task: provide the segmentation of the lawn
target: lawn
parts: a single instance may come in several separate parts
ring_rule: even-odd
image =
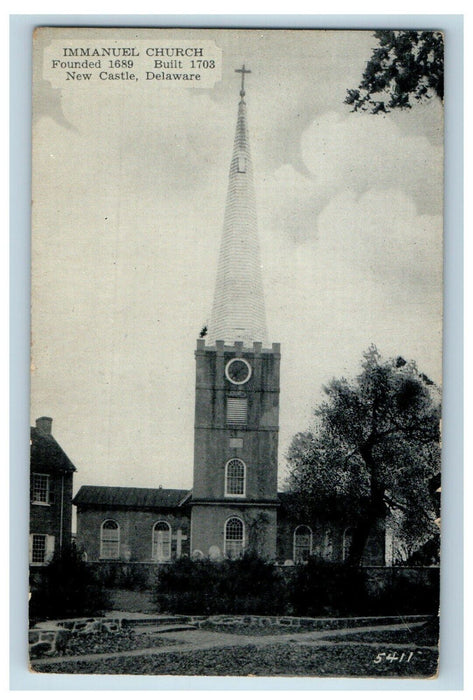
[[[437,646],[439,638],[439,623],[438,618],[433,618],[421,626],[411,627],[406,623],[405,628],[396,630],[382,631],[357,632],[353,634],[334,636],[329,639],[333,642],[377,642],[391,644],[410,644],[416,646]]]
[[[67,642],[67,646],[65,652],[65,656],[71,656],[87,654],[110,653],[119,652],[143,648],[149,648],[181,644],[183,640],[179,639],[174,640],[164,639],[162,635],[154,633],[141,632],[137,634],[132,630],[125,629],[118,632],[110,633],[92,634],[86,635],[78,633],[72,633]]]
[[[281,676],[344,677],[430,677],[436,674],[438,654],[436,649],[421,647],[410,650],[393,644],[376,646],[353,643],[329,643],[317,647],[291,642],[260,647],[251,644],[239,647],[228,647],[179,653],[167,652],[162,654],[137,656],[94,661],[66,662],[59,664],[41,666],[36,669],[40,672],[87,674],[175,675],[202,676]]]

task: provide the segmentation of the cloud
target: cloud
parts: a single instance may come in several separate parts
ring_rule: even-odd
[[[440,216],[418,215],[413,199],[401,191],[371,189],[360,197],[348,190],[340,193],[327,204],[313,223],[313,236],[302,243],[296,243],[275,230],[265,229],[262,242],[268,306],[279,332],[302,339],[313,333],[314,338],[320,336],[321,329],[346,328],[345,353],[356,359],[357,349],[351,347],[353,338],[362,335],[368,343],[389,338],[389,345],[406,344],[407,330],[425,343],[425,353],[430,356],[429,344],[438,333],[431,323],[440,317],[442,257],[442,221]],[[287,323],[287,313],[291,307],[299,313]]]
[[[401,127],[404,121],[394,118],[362,114],[349,114],[345,117],[335,112],[327,112],[317,117],[301,135],[300,153],[308,174],[302,173],[289,164],[280,167],[259,184],[258,196],[263,224],[274,228],[279,227],[294,241],[303,242],[315,234],[314,220],[328,203],[340,193],[349,190],[359,196],[375,187],[379,191],[400,191],[408,195],[417,211],[427,216],[440,214],[442,210],[442,147],[433,145],[425,136],[405,134]],[[392,216],[397,217],[395,196],[388,208]]]
[[[310,424],[313,409],[322,398],[321,387],[334,376],[354,376],[359,372],[362,353],[374,342],[385,358],[400,355],[417,361],[421,369],[436,382],[441,382],[442,300],[442,217],[418,214],[414,199],[401,190],[371,188],[360,196],[352,190],[341,191],[325,205],[313,222],[312,234],[303,241],[292,239],[279,229],[261,230],[268,321],[270,337],[281,342],[283,356],[280,437],[283,454],[292,435]]]
[[[351,114],[345,117],[333,112],[323,114],[315,120],[302,136],[301,148],[303,160],[314,178],[315,187],[329,197],[342,189],[352,189],[357,192],[363,192],[374,185],[380,188],[399,188],[410,194],[415,200],[420,210],[437,213],[441,206],[442,148],[432,145],[425,136],[403,134],[401,130],[389,116],[381,118],[377,115]]]

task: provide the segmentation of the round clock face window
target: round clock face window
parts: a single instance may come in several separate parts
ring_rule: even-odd
[[[246,383],[251,378],[251,367],[247,361],[240,358],[234,358],[227,363],[225,370],[225,374],[228,380],[234,384],[239,385]]]

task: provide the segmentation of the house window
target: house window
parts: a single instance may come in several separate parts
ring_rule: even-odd
[[[231,559],[237,558],[242,554],[244,547],[244,525],[242,520],[236,517],[230,517],[225,524],[225,534],[224,549],[225,555]]]
[[[47,543],[47,535],[39,534],[33,534],[32,537],[31,562],[34,564],[45,563],[46,559]]]
[[[353,539],[354,528],[350,527],[346,528],[343,534],[342,551],[343,561],[346,561],[349,555],[351,546]]]
[[[155,524],[153,528],[152,539],[152,559],[159,562],[168,561],[171,559],[171,527],[166,521],[160,521]]]
[[[312,531],[308,526],[300,525],[294,530],[293,555],[295,563],[299,563],[307,561],[311,555],[312,545]]]
[[[118,559],[120,554],[120,531],[118,523],[113,520],[106,520],[101,527],[101,535],[100,558],[105,559]]]
[[[225,495],[245,496],[245,487],[246,465],[241,459],[231,459],[226,463],[225,486]]]
[[[50,500],[49,487],[49,475],[45,474],[40,474],[34,473],[32,479],[32,499],[33,503],[44,504],[49,504]]]
[[[227,400],[227,413],[226,417],[227,423],[236,424],[246,424],[247,420],[247,397],[240,398],[228,397]]]

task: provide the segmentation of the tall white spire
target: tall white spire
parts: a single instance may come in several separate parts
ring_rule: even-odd
[[[212,313],[208,337],[208,341],[211,345],[217,340],[223,340],[229,343],[242,340],[245,346],[251,346],[254,341],[267,342],[265,311],[260,259],[252,165],[250,153],[244,85],[245,74],[250,72],[244,66],[236,71],[242,74],[242,80],[233,153],[230,167],[228,191]]]

